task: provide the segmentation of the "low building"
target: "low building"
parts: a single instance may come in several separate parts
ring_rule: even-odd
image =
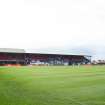
[[[22,49],[0,49],[0,65],[7,65],[9,64],[14,65],[18,64],[23,65],[74,65],[83,64],[87,64],[91,62],[91,56],[81,55],[77,55],[61,54],[52,54],[36,53],[29,53]]]

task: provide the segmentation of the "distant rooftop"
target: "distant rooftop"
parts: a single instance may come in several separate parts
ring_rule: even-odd
[[[53,51],[49,51],[43,50],[45,51],[37,50],[30,50],[32,51],[23,49],[9,48],[0,48],[0,52],[7,53],[27,53],[40,54],[48,54],[61,55],[69,55],[82,56],[87,56],[89,55],[79,54],[74,54],[66,53],[62,51],[55,51],[57,50]]]
[[[15,53],[25,53],[25,50],[24,49],[20,49],[10,48],[0,48],[0,52],[4,52]]]

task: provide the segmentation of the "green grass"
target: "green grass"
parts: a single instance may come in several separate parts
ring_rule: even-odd
[[[48,67],[0,67],[0,105],[105,105],[105,66],[96,66],[76,67],[65,67],[61,66],[57,67],[50,66]]]

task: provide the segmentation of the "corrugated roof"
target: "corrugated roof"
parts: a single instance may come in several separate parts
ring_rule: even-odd
[[[25,50],[24,49],[20,49],[10,48],[0,48],[0,52],[4,52],[15,53],[25,53]]]
[[[49,51],[51,52],[47,51],[41,51],[37,50],[39,51],[35,50],[30,50],[32,51],[28,50],[21,49],[11,48],[0,48],[0,52],[9,53],[26,53],[39,54],[46,54],[59,55],[69,55],[82,56],[87,56],[89,55],[77,54],[73,54],[67,53],[60,51],[57,52],[56,50],[54,54],[54,51]]]

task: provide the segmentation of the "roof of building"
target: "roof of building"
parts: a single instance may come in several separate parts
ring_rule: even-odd
[[[0,52],[4,52],[13,53],[25,53],[25,50],[24,49],[20,49],[10,48],[0,48]]]
[[[40,51],[28,51],[23,49],[9,48],[0,48],[0,52],[5,53],[27,53],[34,54],[38,54],[51,55],[65,55],[78,56],[89,56],[87,55],[79,54],[75,54],[63,53],[64,52],[61,53],[60,51],[53,53],[55,52],[50,52],[42,51],[44,52]]]

